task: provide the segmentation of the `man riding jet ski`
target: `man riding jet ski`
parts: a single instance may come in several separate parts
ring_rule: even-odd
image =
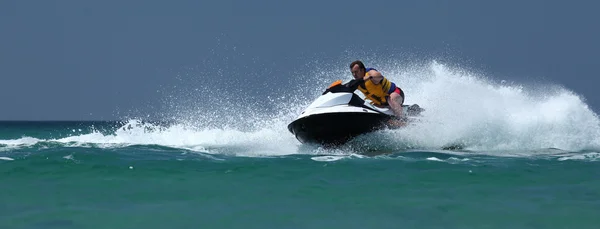
[[[288,130],[295,135],[298,140],[303,143],[313,143],[329,145],[342,144],[356,136],[384,128],[397,128],[405,126],[409,121],[424,110],[415,104],[411,106],[403,105],[404,99],[404,92],[392,82],[385,78],[376,70],[372,68],[365,68],[361,61],[354,61],[349,66],[355,79],[343,85],[340,79],[329,86],[325,92],[311,104],[292,122],[288,126]],[[370,104],[354,93],[356,89],[360,90],[370,102]]]

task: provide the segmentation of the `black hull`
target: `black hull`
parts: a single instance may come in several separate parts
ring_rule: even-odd
[[[296,120],[288,125],[289,132],[292,132],[301,143],[313,143],[327,145],[336,145],[345,143],[352,138],[362,134],[374,131],[385,127],[384,122],[388,120],[390,116],[382,114],[366,113],[332,113],[312,115]]]

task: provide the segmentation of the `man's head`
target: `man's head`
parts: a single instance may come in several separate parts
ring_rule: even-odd
[[[353,61],[350,65],[350,69],[355,79],[359,79],[364,77],[366,73],[366,69],[364,65],[360,60],[355,60],[357,61]]]

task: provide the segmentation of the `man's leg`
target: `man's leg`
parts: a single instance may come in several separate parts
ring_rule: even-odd
[[[402,105],[404,101],[404,99],[400,94],[395,91],[394,92],[390,94],[389,101],[388,103],[393,111],[397,118],[403,118],[403,110]]]
[[[399,93],[395,92],[393,92],[390,96],[388,102],[389,105],[396,117],[396,119],[390,119],[387,123],[393,127],[402,127],[407,125],[406,121],[404,119],[402,111],[403,98]]]

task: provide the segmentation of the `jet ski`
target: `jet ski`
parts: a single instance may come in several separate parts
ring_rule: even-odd
[[[302,143],[309,143],[325,145],[338,145],[343,144],[355,137],[363,134],[387,128],[401,128],[389,123],[405,123],[409,122],[418,116],[424,109],[420,108],[418,104],[408,105],[403,105],[404,118],[398,119],[390,108],[383,108],[375,106],[355,93],[360,82],[353,80],[346,84],[341,84],[340,80],[333,83],[294,120],[287,126],[289,131]]]

